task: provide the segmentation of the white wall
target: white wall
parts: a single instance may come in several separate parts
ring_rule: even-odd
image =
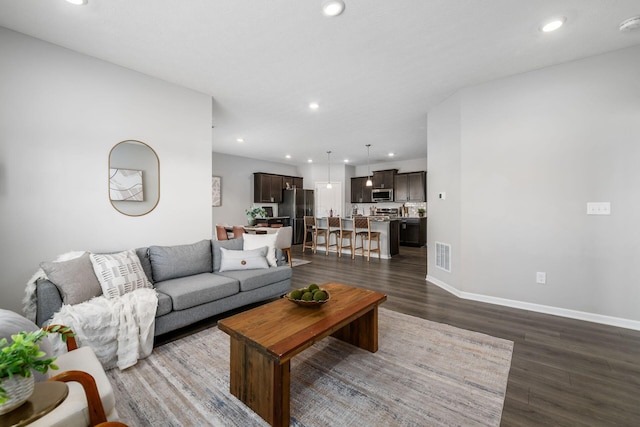
[[[211,237],[211,101],[209,97],[0,27],[0,203],[0,228],[2,235],[2,255],[0,259],[0,307],[20,311],[25,284],[41,263],[69,250],[112,251],[154,244],[166,245],[187,243]],[[141,140],[154,148],[160,160],[160,200],[155,210],[146,216],[130,217],[119,213],[111,206],[108,196],[108,157],[110,149],[117,143],[128,139]]]
[[[640,228],[637,223],[640,201],[637,195],[640,187],[640,139],[637,135],[640,113],[640,46],[638,46],[468,88],[434,110],[429,117],[429,218],[428,233],[430,250],[436,239],[454,244],[454,273],[448,274],[434,267],[433,256],[429,257],[428,275],[463,292],[561,309],[570,314],[585,313],[634,321],[640,321],[640,263]],[[608,216],[586,216],[586,202],[611,202],[612,214]],[[537,271],[547,272],[547,285],[535,284]],[[438,191],[447,191],[447,201],[435,200]],[[458,120],[458,129],[451,127]]]
[[[301,176],[296,166],[282,163],[271,162],[214,152],[212,160],[212,175],[222,177],[222,203],[220,207],[212,207],[213,224],[226,224],[235,225],[248,223],[245,210],[254,205],[253,199],[254,195],[254,172],[261,172],[289,176]],[[256,203],[255,206],[273,206],[274,215],[277,215],[277,204],[263,203]],[[313,188],[308,181],[304,180],[304,188],[309,189]]]

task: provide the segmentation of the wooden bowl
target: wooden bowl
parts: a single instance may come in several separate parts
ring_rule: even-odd
[[[330,296],[329,292],[324,289],[320,289],[322,290],[327,294],[327,298],[325,300],[321,301],[310,301],[298,300],[290,298],[290,292],[286,294],[285,293],[285,298],[294,303],[301,306],[306,307],[319,307],[323,304],[324,304],[330,300]]]

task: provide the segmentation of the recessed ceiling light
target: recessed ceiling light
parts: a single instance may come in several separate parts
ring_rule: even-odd
[[[244,143],[244,139],[242,138],[238,138],[237,137],[236,142],[240,143]]]
[[[288,154],[284,157],[287,159],[291,159],[291,155]]]
[[[632,31],[633,30],[640,29],[640,15],[625,20],[619,24],[619,30],[622,32]]]
[[[66,0],[67,2],[72,4],[75,5],[86,5],[88,2],[88,0]]]
[[[317,110],[319,108],[319,104],[316,102],[313,102],[309,103],[309,108],[313,110]]]
[[[392,157],[396,154],[392,152],[388,153],[389,158],[390,157]]]
[[[344,159],[344,163],[349,163],[349,159]]]
[[[543,23],[540,29],[543,32],[551,32],[556,30],[563,26],[564,22],[565,24],[566,18],[564,17],[560,17],[558,18],[554,18]]]
[[[345,3],[341,0],[325,0],[322,4],[322,12],[325,16],[332,17],[340,15],[344,11],[345,7]]]
[[[312,159],[308,159],[307,161],[308,163],[312,163],[314,161]]]

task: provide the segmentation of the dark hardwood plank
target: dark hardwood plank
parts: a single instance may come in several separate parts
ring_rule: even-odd
[[[309,260],[311,263],[293,268],[292,288],[300,288],[312,283],[337,282],[369,289],[387,294],[388,298],[382,307],[403,313],[514,341],[514,349],[502,420],[502,426],[640,426],[640,331],[636,331],[495,305],[460,299],[425,280],[427,272],[425,248],[401,247],[400,254],[389,260],[380,260],[374,257],[368,262],[360,256],[353,260],[348,257],[338,258],[337,254],[302,252],[301,244],[292,248],[294,258]],[[157,345],[215,324],[215,318],[158,339]],[[228,312],[219,318],[228,317]]]
[[[386,293],[389,297],[383,307],[430,320],[511,340],[515,343],[502,420],[502,426],[636,426],[640,425],[640,332],[490,304],[460,299],[426,281],[426,248],[401,247],[400,255],[387,260],[340,259],[336,256],[314,255],[294,246],[293,257],[312,261],[294,269],[293,287],[302,287],[309,283],[334,280]]]

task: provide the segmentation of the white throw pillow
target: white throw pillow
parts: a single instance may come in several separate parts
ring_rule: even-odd
[[[260,248],[266,246],[268,247],[268,251],[266,257],[269,264],[271,267],[277,266],[276,251],[276,247],[277,233],[271,234],[243,234],[243,249],[248,250]]]
[[[115,298],[139,288],[153,288],[145,274],[135,250],[132,249],[127,251],[114,254],[90,254],[90,257],[96,277],[97,277],[104,294],[106,298]]]
[[[220,272],[238,270],[261,269],[266,269],[270,267],[265,256],[269,250],[265,245],[264,247],[251,250],[231,250],[223,248],[220,248],[221,254]]]

